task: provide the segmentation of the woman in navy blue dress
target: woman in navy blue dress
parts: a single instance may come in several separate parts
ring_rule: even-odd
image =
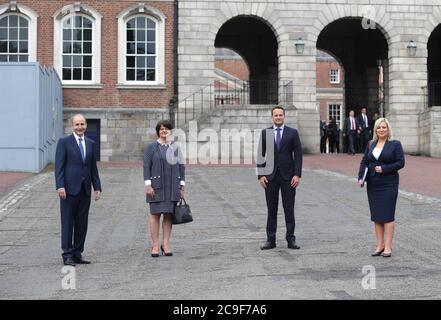
[[[365,168],[368,168],[365,180],[367,183],[367,192],[371,216],[371,221],[375,222],[376,244],[376,249],[372,256],[377,256],[390,257],[392,250],[392,243],[395,227],[394,220],[399,184],[399,177],[398,170],[404,167],[405,163],[403,148],[399,140],[392,140],[392,129],[387,119],[383,118],[379,118],[375,123],[373,133],[373,140],[368,144],[361,162],[358,177],[360,186],[363,186],[363,177],[365,172]]]

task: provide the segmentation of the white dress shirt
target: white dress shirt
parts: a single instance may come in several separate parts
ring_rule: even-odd
[[[79,147],[80,140],[79,142],[80,137],[83,140],[81,141],[83,148],[85,156],[86,154],[86,148],[85,141],[85,137],[84,135],[81,137],[74,133],[73,134]]]
[[[281,129],[280,132],[280,137],[282,140],[284,128],[284,124],[280,127],[275,126],[277,125],[273,125],[274,133],[274,139],[276,140],[274,140],[276,144],[277,134],[277,130],[275,129],[279,128]]]

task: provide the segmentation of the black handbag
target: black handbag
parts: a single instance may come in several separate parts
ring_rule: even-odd
[[[188,223],[193,221],[192,213],[191,212],[190,207],[186,202],[184,198],[181,198],[180,202],[175,206],[173,217],[172,224],[181,224]]]

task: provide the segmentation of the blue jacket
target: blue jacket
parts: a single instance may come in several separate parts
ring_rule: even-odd
[[[404,152],[400,141],[396,140],[387,140],[379,157],[378,160],[373,156],[372,152],[377,145],[377,141],[373,141],[372,145],[366,148],[364,155],[361,161],[358,175],[358,179],[361,180],[364,174],[365,167],[368,167],[368,171],[366,181],[371,176],[379,175],[381,174],[375,172],[375,166],[382,166],[382,171],[381,175],[386,176],[387,175],[397,175],[399,170],[405,166]]]
[[[291,180],[293,176],[301,177],[302,169],[302,147],[299,136],[298,131],[285,125],[284,128],[282,137],[280,150],[278,150],[274,143],[268,145],[267,140],[274,142],[274,131],[273,127],[262,130],[260,138],[257,162],[258,179],[265,175],[268,180],[272,180],[278,170],[283,180]]]
[[[86,152],[85,161],[83,162],[78,144],[73,134],[59,139],[56,150],[55,163],[55,171],[56,189],[65,188],[67,194],[72,195],[77,195],[81,190],[82,182],[84,181],[85,188],[87,195],[91,195],[91,186],[92,184],[95,191],[101,191],[101,185],[94,151],[96,146],[94,141],[86,137],[85,136]]]

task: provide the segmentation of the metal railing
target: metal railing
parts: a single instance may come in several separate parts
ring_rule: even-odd
[[[286,105],[293,105],[293,90],[292,81],[286,81],[281,84],[276,80],[252,80],[248,81],[238,80],[224,80],[216,79],[214,83],[202,88],[184,99],[180,101],[175,101],[170,108],[170,118],[177,128],[186,125],[190,120],[197,119],[210,110],[225,105],[237,105],[237,106],[250,104],[261,105],[275,105],[279,104]]]

